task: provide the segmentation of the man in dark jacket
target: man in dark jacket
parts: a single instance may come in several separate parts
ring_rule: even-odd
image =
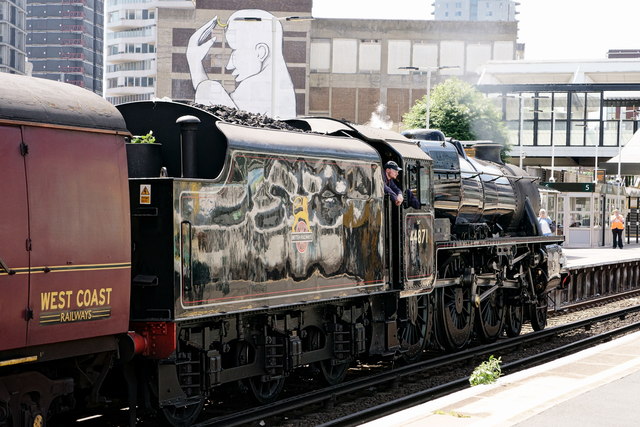
[[[399,206],[403,203],[404,199],[402,191],[395,182],[401,169],[395,161],[388,161],[384,166],[384,188],[385,194],[388,194],[395,205]],[[410,207],[418,209],[420,208],[420,204],[411,191],[406,191]]]

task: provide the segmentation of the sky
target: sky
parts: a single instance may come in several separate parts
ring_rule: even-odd
[[[525,43],[525,60],[549,60],[604,59],[609,49],[640,49],[640,34],[637,30],[640,17],[640,0],[516,0],[521,4],[517,7],[518,15],[518,42]],[[320,18],[379,19],[433,19],[433,0],[313,0],[313,16]]]

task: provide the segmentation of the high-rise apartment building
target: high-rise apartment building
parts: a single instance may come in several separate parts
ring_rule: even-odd
[[[106,7],[106,45],[105,96],[111,103],[116,104],[141,100],[148,100],[154,97],[156,92],[155,88],[157,76],[157,22],[158,14],[162,9],[169,8],[180,14],[180,9],[192,11],[195,7],[195,0],[107,0]]]
[[[25,0],[4,0],[0,2],[0,72],[6,72],[18,74],[25,74],[25,46],[26,36],[25,30],[26,26],[25,15]]]
[[[33,76],[74,84],[102,95],[103,65],[103,10],[104,4],[102,0],[27,0],[27,54],[29,62],[33,65]]]
[[[435,8],[433,14],[436,20],[478,21],[515,21],[517,12],[515,7],[520,4],[512,0],[435,0],[433,4]]]

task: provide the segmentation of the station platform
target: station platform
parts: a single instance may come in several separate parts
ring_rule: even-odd
[[[608,246],[604,247],[590,248],[563,248],[563,253],[567,260],[567,268],[589,267],[620,262],[625,261],[640,260],[640,244],[632,243],[628,245],[626,243],[622,249],[614,249]]]
[[[384,427],[401,426],[406,427],[431,426],[446,427],[513,426],[526,427],[549,426],[578,427],[614,426],[619,427],[640,425],[640,406],[638,402],[640,390],[640,333],[634,333],[561,359],[514,374],[502,377],[495,384],[475,386],[382,418],[364,425],[368,427]]]

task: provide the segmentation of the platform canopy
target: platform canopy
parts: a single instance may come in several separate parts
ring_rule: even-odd
[[[640,131],[637,131],[627,143],[620,149],[620,154],[613,157],[601,165],[605,169],[607,174],[613,175],[618,174],[618,164],[620,164],[620,175],[640,175]]]

